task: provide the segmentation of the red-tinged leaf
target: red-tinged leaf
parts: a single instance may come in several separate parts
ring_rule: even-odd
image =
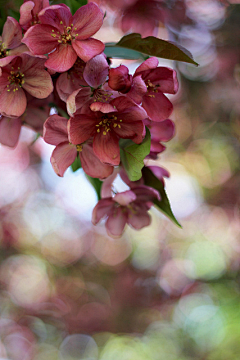
[[[182,47],[171,42],[167,41],[151,36],[145,37],[147,38],[142,38],[140,34],[136,33],[132,33],[123,37],[115,46],[125,48],[131,49],[150,56],[154,56],[171,60],[186,62],[191,64],[198,65],[193,59],[191,53],[186,49]]]

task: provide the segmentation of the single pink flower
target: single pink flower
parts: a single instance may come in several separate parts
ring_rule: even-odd
[[[49,0],[34,0],[28,1],[24,0],[24,3],[21,5],[20,10],[20,18],[19,22],[24,31],[25,31],[32,26],[37,24],[40,23],[38,16],[39,12],[43,9],[49,6]]]
[[[98,158],[105,163],[113,165],[119,165],[120,161],[120,157],[119,138],[131,139],[138,144],[142,142],[144,129],[143,121],[146,117],[145,111],[129,99],[123,96],[111,100],[110,103],[99,103],[101,102],[92,103],[89,110],[86,107],[86,112],[78,114],[69,119],[69,139],[72,144],[81,144],[93,136],[93,149]]]
[[[29,28],[25,34],[23,41],[35,55],[43,55],[48,53],[48,59],[45,64],[49,69],[61,72],[69,70],[74,64],[78,56],[85,62],[104,51],[104,45],[101,41],[91,38],[101,27],[103,20],[103,13],[95,3],[90,3],[79,8],[73,16],[67,6],[63,4],[50,6],[42,10],[39,14],[39,19],[41,23]]]
[[[68,167],[74,162],[78,153],[79,155],[82,167],[86,174],[90,176],[95,178],[99,178],[103,179],[109,176],[113,171],[113,167],[102,163],[96,156],[93,151],[92,146],[92,142],[88,141],[78,145],[74,145],[69,142],[68,136],[67,125],[68,121],[66,118],[55,115],[51,115],[46,121],[44,125],[43,137],[46,142],[53,145],[57,145],[53,152],[50,160],[52,165],[55,172],[58,176],[63,176]]]
[[[35,58],[25,54],[17,57],[8,65],[2,68],[2,75],[0,78],[0,113],[5,116],[14,117],[19,117],[24,113],[27,103],[26,92],[35,97],[41,99],[48,97],[53,90],[53,86],[51,77],[44,67],[44,59]]]
[[[121,193],[118,193],[113,197],[104,198],[99,201],[93,210],[92,218],[92,222],[95,226],[102,218],[107,218],[105,225],[109,236],[116,237],[120,237],[124,230],[126,224],[131,225],[134,229],[139,230],[150,224],[151,218],[148,211],[153,204],[154,199],[160,200],[159,193],[154,189],[150,187],[142,185]]]
[[[144,93],[142,97],[142,105],[145,110],[150,118],[154,121],[162,121],[168,118],[171,114],[173,110],[173,106],[171,102],[164,94],[175,94],[178,90],[178,83],[176,73],[176,71],[166,67],[158,67],[158,59],[155,57],[151,57],[145,61],[137,68],[133,77],[133,85],[128,95],[139,104],[139,87],[141,90],[141,95]],[[145,86],[146,89],[145,94],[142,89]]]
[[[26,45],[25,45],[21,43],[22,37],[22,30],[19,24],[15,19],[11,17],[7,17],[7,19],[4,25],[3,30],[2,37],[0,37],[0,67],[3,67],[10,63],[15,57],[29,50]]]

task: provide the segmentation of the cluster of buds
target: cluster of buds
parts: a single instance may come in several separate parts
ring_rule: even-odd
[[[67,168],[79,157],[83,169],[88,176],[101,179],[111,190],[102,192],[102,198],[93,210],[93,223],[96,224],[102,217],[107,217],[106,227],[110,236],[121,236],[126,223],[137,229],[150,224],[148,211],[153,204],[154,199],[160,200],[160,194],[154,189],[144,184],[144,178],[134,183],[128,179],[122,162],[120,152],[122,139],[128,139],[139,145],[144,141],[147,127],[151,135],[151,146],[148,158],[154,159],[166,148],[162,143],[171,139],[174,134],[174,124],[169,118],[173,110],[172,104],[165,94],[175,94],[179,88],[175,70],[158,66],[158,60],[154,57],[149,58],[138,67],[132,76],[124,65],[111,69],[104,53],[104,43],[91,37],[99,30],[103,22],[104,14],[96,4],[92,2],[80,7],[73,16],[65,4],[49,6],[48,0],[25,1],[20,10],[20,23],[10,17],[6,21],[0,43],[0,143],[14,147],[17,142],[22,124],[26,124],[42,135],[46,143],[56,146],[51,157],[51,163],[57,175],[63,176]],[[116,172],[122,173],[129,190],[122,193],[112,193],[112,185]],[[61,112],[49,116],[52,103]],[[60,116],[64,111],[69,117]]]

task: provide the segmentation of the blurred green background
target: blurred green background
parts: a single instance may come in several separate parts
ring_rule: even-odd
[[[0,145],[0,360],[7,360],[240,360],[240,167],[239,163],[240,145],[240,5],[221,1],[195,1],[185,0],[184,4],[189,21],[176,25],[172,23],[159,26],[158,37],[176,41],[190,50],[200,67],[160,60],[160,64],[176,67],[181,86],[179,93],[171,98],[175,107],[172,118],[176,125],[176,136],[167,145],[167,149],[160,157],[157,163],[170,171],[172,177],[166,180],[166,188],[174,213],[184,228],[178,228],[155,209],[151,211],[153,225],[138,232],[128,229],[120,240],[108,238],[103,224],[96,227],[91,226],[91,211],[97,200],[96,195],[81,170],[75,173],[67,172],[63,179],[57,178],[51,167],[49,160],[52,148],[39,139],[32,145],[35,135],[27,128],[22,132],[20,142],[14,151]],[[107,13],[103,27],[96,36],[103,41],[117,41],[123,34],[117,25],[115,11],[106,7]],[[21,1],[1,2],[1,26],[7,15],[17,16]],[[113,65],[123,63],[133,68],[138,65],[131,61],[114,60]]]

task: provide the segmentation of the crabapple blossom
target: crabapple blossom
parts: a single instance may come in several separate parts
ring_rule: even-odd
[[[26,44],[35,55],[40,55],[49,54],[45,66],[50,69],[55,71],[62,72],[69,70],[74,64],[78,57],[86,62],[95,56],[103,52],[105,46],[101,41],[91,38],[100,28],[103,21],[103,14],[96,4],[90,3],[79,8],[73,16],[67,6],[63,4],[50,6],[42,10],[38,15],[40,23],[29,28],[25,34],[22,42]]]

